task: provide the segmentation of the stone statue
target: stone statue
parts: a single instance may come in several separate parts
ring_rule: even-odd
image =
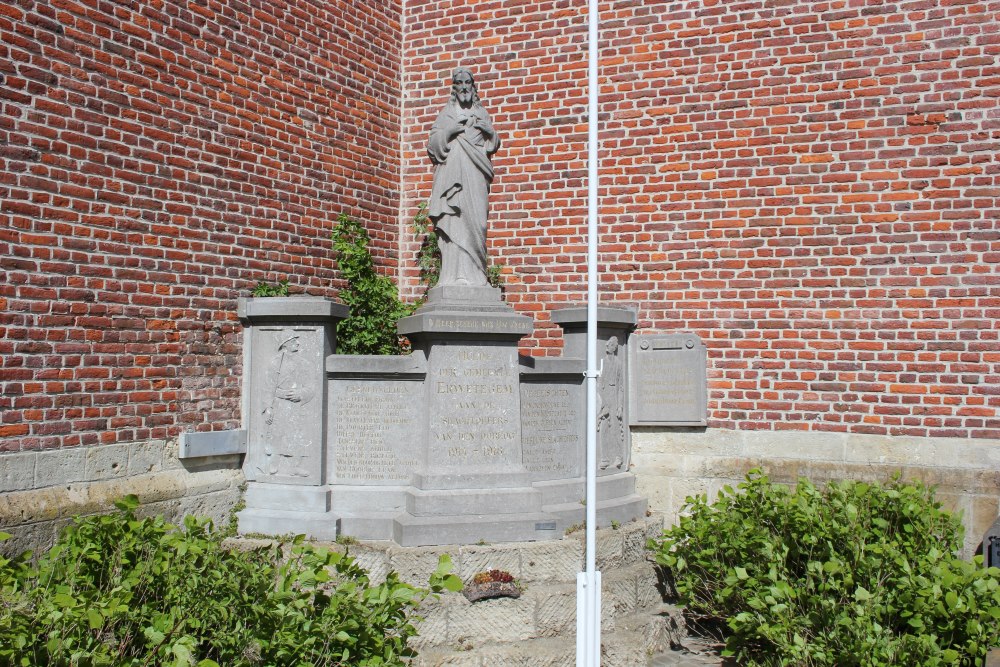
[[[472,73],[467,68],[458,68],[453,75],[451,97],[433,125],[428,142],[428,153],[435,169],[428,214],[438,234],[442,263],[438,285],[461,285],[488,286],[487,273],[486,238],[489,190],[494,174],[490,158],[499,148],[500,141],[478,96]]]

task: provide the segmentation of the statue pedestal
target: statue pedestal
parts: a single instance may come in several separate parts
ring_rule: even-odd
[[[549,539],[556,534],[557,520],[542,511],[542,497],[524,466],[521,441],[520,372],[517,342],[534,328],[530,318],[517,314],[499,300],[499,290],[487,287],[443,286],[432,290],[427,303],[415,315],[401,320],[397,329],[410,339],[415,349],[428,357],[424,396],[427,418],[425,427],[423,464],[415,472],[405,495],[405,511],[394,519],[393,538],[403,546]]]

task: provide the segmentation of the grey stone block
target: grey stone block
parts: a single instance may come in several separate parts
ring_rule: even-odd
[[[87,480],[87,448],[72,448],[38,452],[35,467],[35,479],[34,488],[42,488]]]
[[[396,518],[394,523],[393,540],[405,546],[468,544],[483,541],[490,543],[503,542],[519,542],[552,539],[558,536],[558,522],[550,514],[529,514],[484,516],[466,515],[419,517],[403,514]]]
[[[398,574],[401,580],[407,583],[418,586],[426,586],[429,578],[436,569],[441,555],[448,554],[455,568],[459,567],[460,561],[460,551],[458,547],[438,548],[426,547],[408,548],[393,546],[388,551],[389,567]]]
[[[516,579],[522,579],[521,558],[521,552],[518,545],[506,545],[484,546],[473,545],[460,547],[460,570],[458,574],[464,582],[469,583],[477,573],[497,569],[508,572]]]
[[[340,320],[349,316],[349,309],[345,306],[321,297],[296,296],[292,297],[244,298],[239,299],[237,313],[240,320],[248,324],[284,322]]]
[[[133,475],[146,474],[158,472],[163,468],[163,460],[165,448],[165,442],[161,440],[154,440],[134,443],[129,446],[129,453],[127,475]]]
[[[612,569],[622,567],[624,562],[623,545],[622,536],[616,531],[598,531],[596,538],[596,559],[597,569],[603,571]]]
[[[414,350],[411,354],[398,356],[390,355],[345,355],[337,354],[326,357],[326,371],[331,377],[362,378],[382,377],[391,378],[401,376],[424,376],[427,371],[427,361],[426,356],[422,350]]]
[[[86,448],[86,481],[93,481],[126,477],[128,469],[129,445],[125,444],[114,444]]]
[[[345,552],[369,573],[369,579],[374,583],[379,583],[384,581],[390,570],[388,553],[386,548],[375,548],[365,544],[347,545]]]
[[[323,513],[293,512],[284,512],[276,510],[247,509],[237,513],[240,534],[259,534],[280,536],[291,534],[304,534],[309,537],[321,540],[335,540],[338,533],[338,520],[334,515]]]
[[[541,496],[539,492],[529,488],[515,488],[432,490],[411,489],[407,492],[406,503],[406,511],[415,517],[426,516],[446,516],[458,513],[466,514],[491,515],[523,514],[537,511],[541,506]]]
[[[177,501],[177,510],[181,517],[188,515],[209,518],[218,529],[226,529],[233,511],[240,499],[240,493],[237,488],[230,489],[182,498]]]
[[[565,581],[575,581],[576,574],[582,570],[584,561],[583,542],[575,539],[564,539],[551,541],[520,544],[522,577],[526,583]]]
[[[189,459],[203,457],[222,456],[247,453],[247,432],[243,430],[227,430],[225,431],[199,432],[184,432],[179,437],[179,447],[178,458],[183,459]]]
[[[248,508],[283,510],[290,513],[298,512],[321,513],[330,511],[330,492],[327,488],[290,485],[268,484],[249,485],[244,494],[244,499]],[[294,520],[293,516],[288,517]]]
[[[12,453],[0,455],[0,493],[5,492],[27,490],[35,487],[35,467],[37,456],[35,452],[25,452],[23,453]]]
[[[489,600],[483,600],[474,604],[468,603],[454,606],[450,609],[448,631],[450,640],[466,637],[475,637],[479,641],[492,641],[496,642],[526,640],[535,636],[534,605],[524,604],[521,599],[500,598]]]
[[[576,621],[576,587],[569,585],[562,586],[547,586],[536,607],[536,631],[538,637],[554,637],[567,636],[575,633]],[[536,594],[536,589],[530,589],[529,593]]]
[[[38,523],[20,525],[17,530],[11,531],[11,538],[0,543],[0,554],[9,557],[17,556],[27,551],[31,551],[37,555],[48,549],[55,541],[57,533],[57,523],[52,520]]]

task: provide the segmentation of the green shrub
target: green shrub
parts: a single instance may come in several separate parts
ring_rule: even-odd
[[[283,297],[289,295],[289,283],[288,279],[284,279],[272,285],[263,280],[257,282],[251,293],[251,297]]]
[[[457,578],[446,573],[450,564],[443,559],[427,590],[408,586],[391,573],[383,584],[371,584],[366,573],[347,555],[308,546],[299,537],[283,551],[281,545],[247,551],[223,549],[220,536],[206,519],[186,518],[183,531],[159,518],[136,518],[134,496],[119,503],[120,513],[76,519],[63,533],[55,546],[31,566],[27,556],[0,560],[0,665],[59,666],[81,665],[198,667],[269,665],[402,665],[407,639],[415,634],[412,611],[432,591],[461,588]]]
[[[676,590],[691,617],[705,621],[723,621],[726,628],[726,655],[734,656],[739,665],[856,666],[978,665],[1000,636],[1000,570],[955,557],[961,543],[961,524],[935,501],[932,490],[920,485],[895,482],[886,486],[850,481],[831,483],[822,490],[802,479],[793,490],[771,482],[759,471],[752,471],[735,491],[728,486],[711,505],[705,496],[689,498],[679,524],[649,543],[659,563],[672,571]]]
[[[340,276],[347,284],[339,293],[340,298],[350,309],[350,316],[339,323],[337,331],[337,352],[341,354],[400,354],[406,351],[403,340],[397,333],[396,323],[399,319],[412,313],[415,308],[400,301],[396,287],[391,278],[378,274],[369,247],[370,237],[360,222],[341,213],[332,235],[333,246],[337,259]]]

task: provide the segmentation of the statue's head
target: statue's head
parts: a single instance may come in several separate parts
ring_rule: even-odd
[[[477,91],[472,72],[468,68],[460,67],[454,71],[452,81],[452,88],[451,97],[455,100],[464,108],[468,108],[479,102]]]

